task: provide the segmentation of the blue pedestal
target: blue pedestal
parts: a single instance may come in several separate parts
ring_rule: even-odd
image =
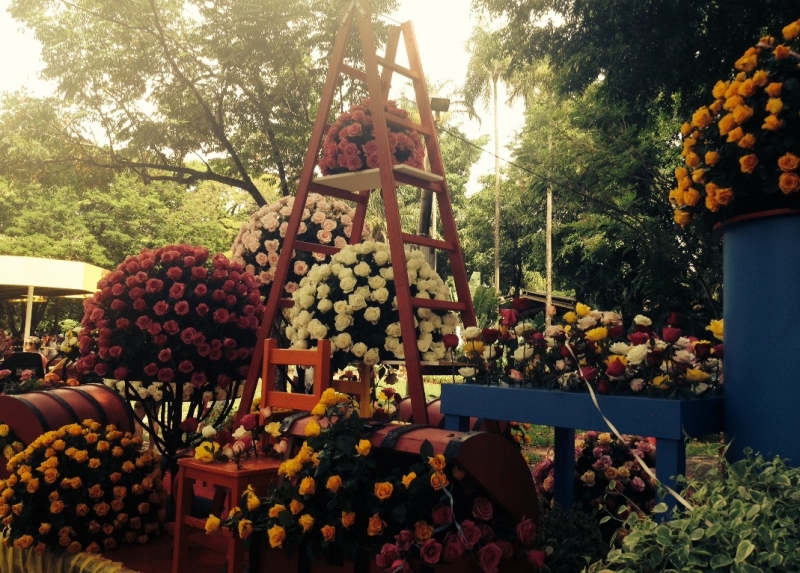
[[[800,217],[793,213],[726,223],[723,232],[725,359],[725,381],[726,434],[733,442],[728,454],[735,460],[743,457],[743,449],[748,446],[757,452],[789,458],[794,465],[800,464],[800,416],[797,411],[800,404],[800,376],[797,363],[800,354]]]
[[[508,388],[461,384],[443,384],[441,390],[441,412],[445,414],[445,428],[454,430],[468,431],[469,417],[475,416],[487,419],[533,423],[555,427],[554,492],[556,501],[564,508],[572,507],[574,496],[574,429],[609,431],[588,394],[535,389]],[[657,476],[662,483],[674,488],[674,477],[685,473],[685,434],[694,437],[720,432],[723,428],[723,399],[719,397],[691,399],[662,399],[626,396],[598,396],[599,408],[621,433],[639,435],[657,438]],[[669,495],[664,501],[673,506],[674,500]]]

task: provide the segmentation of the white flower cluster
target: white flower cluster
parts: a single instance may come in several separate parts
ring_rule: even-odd
[[[330,264],[313,265],[293,295],[294,305],[290,313],[291,324],[286,330],[286,334],[294,348],[308,348],[311,341],[327,338],[332,341],[332,354],[342,353],[344,360],[334,361],[343,364],[355,359],[373,365],[382,360],[405,358],[398,315],[394,284],[394,274],[388,244],[369,241],[346,247],[332,257]],[[418,348],[424,361],[442,360],[446,351],[440,336],[454,332],[459,320],[456,314],[421,308],[416,311],[415,322]],[[449,292],[442,280],[430,267],[420,251],[406,251],[406,269],[413,297],[447,301]]]
[[[240,263],[256,277],[256,283],[260,286],[268,286],[273,282],[289,220],[296,199],[292,195],[262,207],[254,213],[242,227],[232,246],[232,261]],[[329,201],[321,195],[312,193],[307,197],[297,238],[300,241],[343,248],[347,244],[352,232],[355,210],[342,200]],[[296,291],[299,282],[313,263],[326,261],[329,256],[322,253],[295,253],[291,254],[294,261],[291,267],[284,288],[289,293]],[[362,236],[367,237],[371,232],[366,224]]]

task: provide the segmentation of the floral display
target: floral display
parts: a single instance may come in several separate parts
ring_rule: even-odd
[[[59,351],[64,354],[67,359],[72,360],[78,359],[80,355],[80,339],[79,339],[81,328],[79,327],[69,330],[64,333],[64,339],[59,347]]]
[[[12,343],[13,341],[11,337],[2,329],[0,329],[0,359],[11,353],[13,349]]]
[[[16,454],[22,451],[25,447],[23,443],[18,439],[7,424],[0,423],[0,451],[7,460],[11,458]]]
[[[150,397],[158,401],[165,389],[164,384],[176,384],[184,399],[224,399],[232,382],[246,377],[263,307],[253,276],[221,254],[210,257],[206,248],[183,245],[171,245],[153,251],[145,249],[138,255],[129,257],[97,284],[99,291],[84,303],[85,313],[79,338],[81,357],[76,365],[80,372],[120,381],[134,381],[134,389],[140,398]]]
[[[370,99],[364,98],[360,105],[352,105],[348,112],[342,113],[329,128],[323,143],[322,152],[318,165],[324,175],[352,172],[372,168],[378,167],[377,145],[375,141]],[[419,169],[423,169],[424,149],[421,137],[416,131],[397,126],[388,120],[389,142],[393,165],[403,163]],[[387,101],[384,105],[384,110],[387,115],[404,119],[408,118],[408,112],[397,107],[395,101]]]
[[[286,330],[286,336],[295,348],[308,348],[316,340],[327,338],[331,340],[333,352],[332,363],[334,370],[343,368],[351,362],[360,361],[373,365],[383,360],[403,360],[405,356],[396,304],[393,268],[388,245],[376,242],[366,242],[346,247],[332,257],[330,264],[317,265],[311,269],[293,294],[294,305],[291,310],[291,324]],[[423,361],[441,360],[445,355],[446,349],[442,336],[453,333],[458,322],[457,314],[421,308],[417,310],[417,345]],[[420,251],[406,251],[406,265],[412,297],[447,300],[450,293],[441,278],[430,267]]]
[[[611,515],[615,521],[624,522],[632,511],[640,515],[650,514],[656,503],[657,483],[647,475],[632,453],[638,455],[654,472],[656,461],[656,444],[653,438],[625,435],[621,441],[611,434],[591,431],[577,435],[575,441],[575,501],[588,513],[600,509],[599,516]],[[552,458],[547,457],[538,463],[534,471],[534,479],[538,494],[548,502],[552,502],[554,489],[554,467]]]
[[[42,390],[49,390],[59,388],[66,386],[74,387],[79,385],[80,383],[77,379],[71,378],[64,380],[55,372],[46,373],[43,378],[35,378],[33,370],[22,370],[18,380],[10,380],[11,371],[3,368],[0,372],[0,383],[5,383],[2,387],[2,393],[9,395],[21,394],[33,391]]]
[[[254,276],[263,296],[267,296],[274,278],[282,251],[282,246],[295,198],[290,196],[259,208],[242,227],[232,246],[232,262],[241,265]],[[346,202],[339,200],[329,201],[321,195],[312,192],[307,199],[297,237],[298,241],[341,248],[348,244],[352,232],[355,210]],[[314,264],[328,262],[330,255],[297,250],[293,254],[283,292],[290,294],[297,289],[300,281]],[[365,225],[361,238],[366,238],[370,235],[369,226]]]
[[[424,442],[419,457],[406,463],[387,465],[375,457],[370,441],[362,437],[363,425],[351,397],[327,389],[312,413],[314,418],[305,428],[306,440],[295,456],[285,461],[278,470],[286,480],[274,493],[261,499],[249,490],[224,522],[212,515],[207,522],[206,531],[214,532],[224,525],[246,539],[256,531],[264,532],[271,547],[285,549],[292,554],[300,550],[315,556],[325,556],[329,561],[354,560],[360,548],[371,548],[378,565],[387,571],[410,571],[412,562],[420,561],[428,565],[476,559],[484,573],[496,573],[501,560],[514,557],[513,541],[529,547],[536,541],[536,523],[527,518],[518,523],[481,493],[479,486],[462,470],[441,454],[435,455],[429,442]],[[543,552],[531,550],[532,562],[543,559]]]
[[[45,433],[23,450],[13,455],[7,463],[11,476],[1,481],[2,503],[0,507],[5,543],[21,549],[33,548],[36,553],[42,553],[48,549],[60,549],[71,553],[84,552],[95,553],[110,549],[121,543],[145,543],[152,537],[159,534],[165,517],[165,495],[157,457],[150,451],[140,452],[141,439],[120,431],[113,425],[104,426],[89,419]]]
[[[782,32],[782,41],[766,36],[734,63],[738,73],[731,79],[718,81],[712,91],[714,100],[710,105],[701,107],[682,128],[684,165],[676,170],[677,187],[670,192],[669,198],[675,209],[674,220],[683,227],[698,215],[712,223],[717,223],[735,215],[772,209],[800,207],[800,120],[800,25],[799,21],[787,25]]]
[[[469,365],[458,370],[469,382],[486,383],[503,383],[570,391],[586,391],[587,381],[598,394],[622,394],[660,397],[709,395],[722,392],[723,320],[713,320],[707,329],[714,341],[685,335],[679,327],[680,318],[676,313],[671,316],[667,325],[657,332],[652,328],[652,321],[644,315],[634,316],[632,330],[627,333],[622,326],[622,317],[614,311],[598,311],[578,302],[575,310],[564,314],[561,324],[555,323],[545,328],[526,320],[520,321],[515,309],[501,309],[500,322],[495,328],[480,329],[473,327],[464,329],[462,351]]]
[[[259,439],[264,431],[276,437],[279,435],[278,431],[279,423],[275,422],[268,424],[266,428],[258,424],[259,414],[251,414],[243,416],[238,427],[232,431],[226,428],[218,432],[211,424],[205,424],[194,417],[185,420],[179,425],[182,431],[196,434],[196,438],[189,438],[187,442],[199,444],[195,447],[194,458],[207,463],[235,461],[238,469],[242,469],[241,461],[251,456],[259,457]]]

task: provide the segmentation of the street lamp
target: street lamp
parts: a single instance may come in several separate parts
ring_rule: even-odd
[[[433,210],[435,207],[433,200],[433,195],[431,191],[427,189],[422,189],[420,200],[420,213],[417,234],[425,236],[431,236],[435,235],[435,225],[432,233],[431,229]],[[434,121],[437,128],[439,123],[441,113],[449,110],[450,102],[449,98],[432,97],[430,101],[432,111],[434,112]],[[436,260],[434,248],[429,247],[421,247],[430,266],[436,271]]]

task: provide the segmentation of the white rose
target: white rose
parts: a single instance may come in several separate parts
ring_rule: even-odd
[[[352,248],[346,248],[338,253],[339,259],[342,263],[346,265],[351,266],[355,265],[357,261],[357,253],[356,249]]]
[[[379,272],[381,277],[388,281],[393,280],[394,276],[394,272],[393,267],[383,267],[385,268],[381,268]]]
[[[394,351],[394,356],[399,360],[404,360],[405,358],[405,352],[404,345],[400,343]]]
[[[362,242],[360,243],[356,243],[353,247],[357,254],[363,255],[371,253],[375,250],[375,245],[371,242]]]
[[[214,427],[210,425],[207,425],[202,428],[202,434],[204,438],[210,438],[214,437],[217,433],[217,432]]]
[[[534,353],[534,348],[524,345],[517,348],[514,352],[513,356],[515,360],[520,361],[526,359],[530,359]]]
[[[292,348],[299,349],[303,350],[308,349],[308,344],[306,340],[304,339],[300,339],[293,341],[291,345]]]
[[[614,354],[621,355],[626,355],[630,349],[631,346],[623,342],[616,342],[609,347],[610,352]]]
[[[351,308],[355,311],[361,310],[367,306],[366,300],[362,295],[358,294],[353,294],[349,296],[348,303]]]
[[[154,401],[158,402],[162,400],[163,398],[163,393],[161,390],[157,390],[153,392],[152,391],[151,395]]]
[[[675,352],[673,357],[676,362],[687,364],[691,364],[695,362],[695,355],[691,352],[687,350],[679,350]]]
[[[481,329],[475,326],[471,326],[464,329],[463,334],[463,339],[470,340],[478,338],[481,334]]]
[[[418,350],[423,353],[428,351],[432,342],[430,339],[428,339],[420,338],[417,343]]]
[[[441,318],[438,314],[432,313],[428,319],[434,327],[435,329],[439,329],[442,325],[442,320]]]
[[[211,402],[214,400],[214,396],[212,392],[208,391],[203,393],[203,397],[202,398],[203,402]]]
[[[369,285],[372,289],[376,290],[381,288],[386,285],[386,280],[382,277],[377,275],[375,276],[371,276],[368,280]]]
[[[390,258],[390,252],[383,250],[378,250],[373,254],[373,258],[377,265],[381,266],[385,266],[388,262]]]
[[[691,342],[688,338],[684,337],[680,337],[675,343],[675,346],[682,349],[687,347]]]
[[[333,307],[335,312],[338,314],[347,314],[351,311],[348,306],[347,302],[339,300],[339,301],[335,302]]]
[[[434,326],[433,323],[427,320],[423,320],[419,322],[419,328],[420,332],[425,333],[430,333],[434,330]]]
[[[419,275],[424,279],[429,279],[434,278],[435,274],[428,264],[424,264],[419,270]]]
[[[286,337],[290,340],[294,339],[296,336],[297,330],[292,326],[290,325],[286,327],[285,333]]]
[[[329,311],[333,308],[333,302],[329,299],[326,298],[319,301],[317,305],[318,310],[323,313],[327,313]]]
[[[453,334],[455,331],[454,327],[445,324],[440,327],[440,331],[442,335],[449,334]]]
[[[332,273],[331,264],[320,264],[315,266],[320,277],[322,279],[329,277]]]
[[[298,314],[293,322],[298,326],[303,327],[307,326],[311,319],[311,314],[307,310],[303,310]]]
[[[348,275],[341,279],[339,285],[341,289],[344,293],[348,293],[354,290],[356,286],[356,279],[352,276]]]
[[[436,300],[449,300],[450,296],[449,289],[444,284],[436,289],[436,292],[434,298]]]
[[[648,348],[644,345],[638,345],[636,346],[632,346],[628,351],[626,355],[629,364],[636,365],[640,364],[647,357],[648,353]]]
[[[483,352],[483,358],[486,360],[497,358],[497,354],[496,347],[494,346],[486,346]]]
[[[474,376],[476,372],[475,368],[469,367],[461,367],[463,368],[459,368],[458,372],[462,377],[469,378]]]
[[[429,351],[424,353],[422,357],[423,360],[429,362],[434,362],[438,360],[434,351],[430,350]]]
[[[331,262],[330,266],[331,274],[338,276],[342,269],[345,268],[343,264],[337,260],[332,262]]]
[[[614,312],[607,311],[602,313],[602,325],[617,325],[621,324],[622,318],[618,313]]]
[[[443,318],[444,324],[455,327],[459,324],[459,316],[452,312],[446,314]]]
[[[407,274],[409,283],[413,285],[417,279],[417,271],[412,269],[408,269]]]
[[[583,317],[577,321],[577,325],[579,329],[584,330],[590,329],[590,328],[594,327],[597,321],[593,316],[588,315]]]
[[[371,289],[367,286],[362,286],[357,288],[354,292],[354,294],[357,294],[364,298],[365,300],[369,298],[371,293]]]
[[[377,324],[380,318],[381,313],[380,312],[380,308],[376,307],[367,307],[364,313],[364,319],[373,324]]]
[[[379,350],[375,348],[371,348],[365,353],[363,358],[363,362],[368,365],[373,366],[379,362],[380,358]]]
[[[360,342],[354,345],[351,351],[357,358],[362,358],[367,351],[368,351],[368,347],[364,343]]]
[[[297,334],[297,338],[303,340],[309,338],[309,332],[306,327],[302,327],[298,329]]]
[[[371,274],[371,269],[369,265],[365,261],[361,261],[354,267],[353,271],[356,276],[366,277]]]
[[[630,383],[630,387],[632,391],[637,392],[641,392],[645,386],[645,381],[641,378],[634,378]]]
[[[634,317],[634,322],[636,325],[643,326],[650,326],[652,323],[651,319],[643,315],[639,314]]]
[[[353,344],[352,337],[347,333],[341,333],[335,337],[335,344],[336,348],[343,350],[349,350]]]
[[[432,309],[424,308],[419,308],[417,312],[417,316],[422,319],[429,319],[433,314],[431,310]]]
[[[446,348],[444,344],[440,342],[438,342],[431,345],[432,350],[435,355],[435,360],[440,360],[445,357],[446,352]]]
[[[249,434],[249,432],[242,426],[240,426],[233,432],[232,437],[237,440],[242,438]]]
[[[384,348],[390,352],[394,352],[394,351],[400,343],[400,339],[395,337],[389,337],[385,338]]]
[[[385,331],[388,336],[399,337],[401,336],[401,328],[399,322],[395,322],[388,325]]]
[[[384,304],[388,300],[389,294],[388,289],[381,287],[383,288],[379,288],[371,293],[370,298],[376,302],[380,304]]]
[[[709,385],[701,382],[694,387],[694,392],[696,395],[700,395],[707,391],[709,387]]]
[[[317,340],[326,338],[328,331],[328,327],[323,324],[317,320],[315,323],[312,320],[312,324],[309,324],[309,331],[311,338]]]
[[[302,309],[307,309],[313,306],[316,301],[315,297],[312,295],[304,295],[300,297],[299,304]]]
[[[337,314],[335,318],[334,326],[337,331],[341,332],[347,329],[351,325],[353,324],[353,316],[346,314]]]
[[[408,270],[411,271],[417,271],[422,266],[422,262],[419,258],[413,257],[408,260],[406,264]],[[415,276],[417,273],[415,272]]]
[[[317,297],[321,299],[328,298],[331,289],[329,285],[322,283],[324,284],[319,284],[316,288],[316,293]]]

